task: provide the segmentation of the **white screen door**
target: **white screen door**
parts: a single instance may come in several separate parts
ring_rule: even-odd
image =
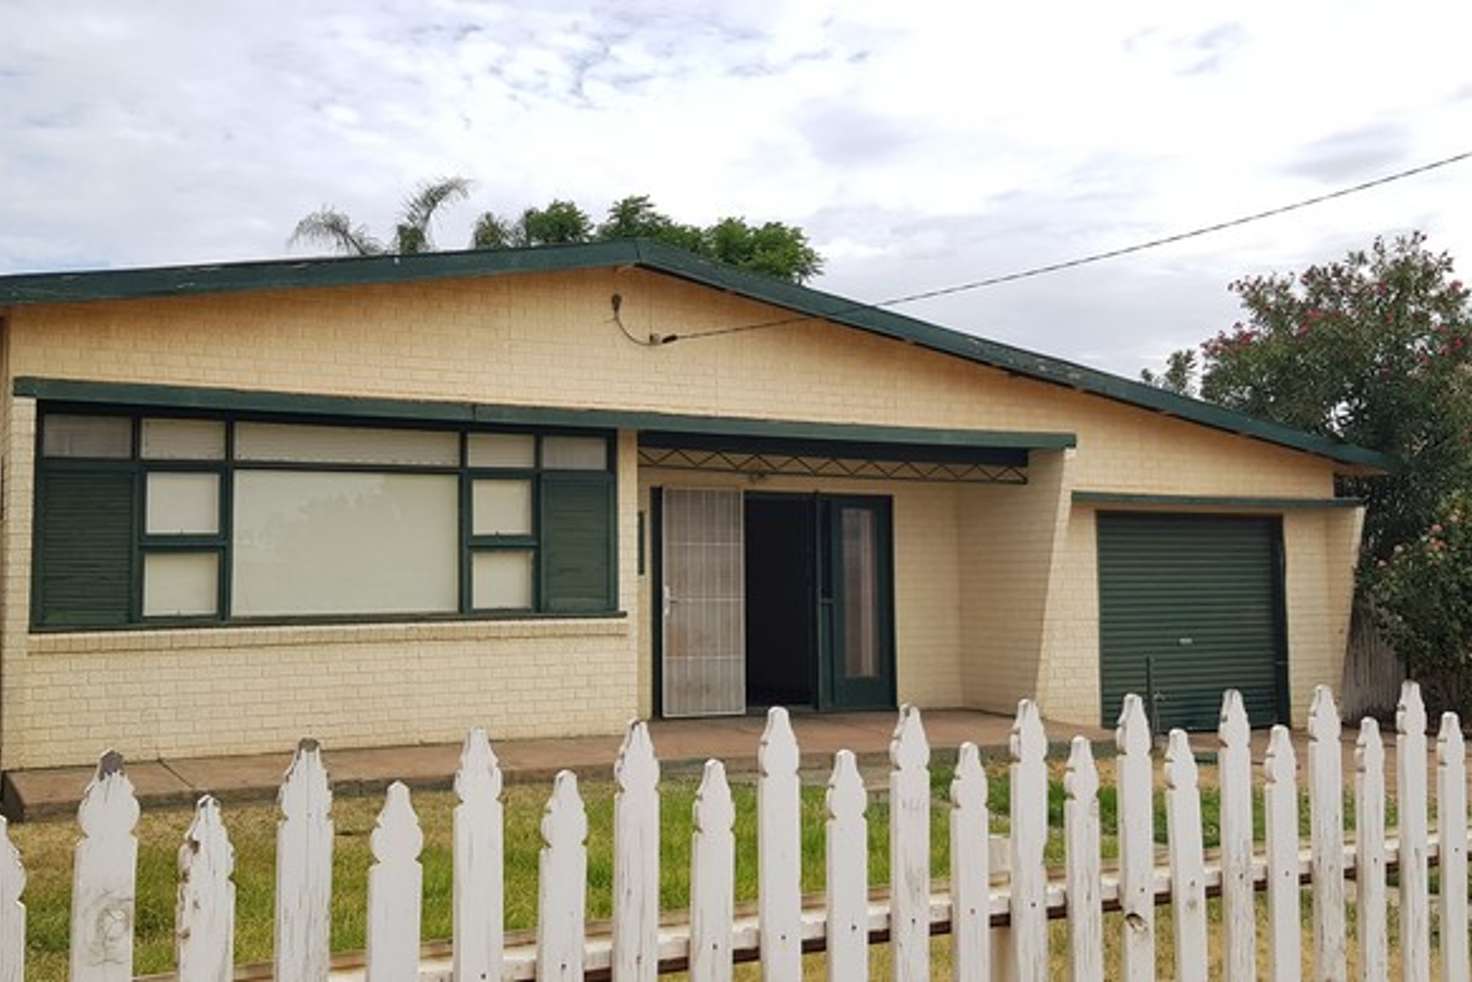
[[[662,713],[672,717],[744,713],[745,709],[745,619],[743,499],[741,490],[665,489],[663,499],[662,547],[663,593]]]

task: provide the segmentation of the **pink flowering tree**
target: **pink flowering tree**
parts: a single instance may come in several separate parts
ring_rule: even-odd
[[[1243,320],[1203,344],[1202,398],[1262,417],[1389,453],[1401,464],[1387,477],[1343,479],[1339,493],[1366,498],[1370,506],[1365,529],[1365,572],[1399,545],[1415,541],[1434,520],[1448,494],[1472,487],[1472,310],[1467,289],[1455,277],[1451,256],[1427,250],[1424,236],[1418,233],[1388,241],[1377,238],[1368,251],[1354,251],[1338,262],[1312,266],[1300,274],[1250,276],[1231,284],[1244,309]]]
[[[1436,519],[1415,539],[1394,545],[1389,556],[1375,561],[1373,575],[1368,578],[1370,593],[1381,616],[1381,629],[1389,642],[1426,687],[1429,705],[1459,711],[1466,720],[1472,712],[1472,492],[1456,491],[1446,497]]]

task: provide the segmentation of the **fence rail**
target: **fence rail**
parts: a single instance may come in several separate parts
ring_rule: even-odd
[[[1306,949],[1318,979],[1345,979],[1350,943],[1345,914],[1352,880],[1361,978],[1387,978],[1387,872],[1399,870],[1399,947],[1405,980],[1430,982],[1433,900],[1437,906],[1442,979],[1468,980],[1467,756],[1458,718],[1444,714],[1435,741],[1435,780],[1430,778],[1426,716],[1416,684],[1407,682],[1398,707],[1394,754],[1398,834],[1386,835],[1385,749],[1375,720],[1362,720],[1355,752],[1355,839],[1344,838],[1340,717],[1327,688],[1315,691],[1302,770],[1287,728],[1274,727],[1263,764],[1265,843],[1254,847],[1251,735],[1238,693],[1225,693],[1218,737],[1222,848],[1209,859],[1204,848],[1197,763],[1183,731],[1171,732],[1162,760],[1168,859],[1162,866],[1153,845],[1155,753],[1140,699],[1127,696],[1116,735],[1120,859],[1117,871],[1100,870],[1099,775],[1088,740],[1074,738],[1065,766],[1064,876],[1051,878],[1045,865],[1048,743],[1035,704],[1021,702],[1010,740],[1010,833],[1005,857],[990,855],[986,775],[974,744],[960,747],[949,795],[950,880],[943,890],[930,882],[931,756],[918,709],[902,708],[891,745],[888,791],[891,883],[886,900],[871,895],[867,881],[867,794],[851,752],[838,752],[826,796],[826,894],[805,906],[800,890],[799,753],[785,710],[773,709],[761,739],[757,785],[759,898],[754,913],[737,913],[733,893],[735,811],[722,763],[707,762],[694,804],[689,917],[683,925],[659,923],[659,765],[645,724],[631,723],[615,767],[613,919],[607,936],[588,937],[585,922],[588,823],[575,774],[559,772],[543,817],[536,940],[508,944],[503,931],[502,778],[492,746],[481,729],[467,735],[455,781],[453,868],[454,937],[447,956],[426,955],[420,944],[422,834],[405,785],[391,785],[371,838],[364,962],[358,974],[370,982],[411,979],[580,979],[591,974],[638,980],[685,968],[694,980],[729,980],[734,961],[760,957],[767,979],[799,979],[804,951],[826,949],[829,979],[864,979],[870,944],[888,941],[896,980],[929,979],[931,934],[950,934],[953,978],[1043,980],[1050,974],[1048,920],[1066,917],[1073,980],[1104,979],[1105,910],[1123,911],[1120,978],[1155,979],[1156,907],[1169,902],[1176,979],[1207,978],[1210,896],[1221,896],[1221,973],[1232,982],[1256,978],[1256,891],[1267,893],[1270,978],[1298,979]],[[70,969],[76,982],[121,982],[131,976],[138,806],[120,756],[105,753],[77,811],[82,833],[74,859]],[[330,974],[331,790],[318,745],[302,741],[279,791],[274,978],[318,982]],[[178,976],[188,982],[225,982],[233,977],[233,855],[215,798],[205,796],[180,848],[176,941]],[[22,982],[25,953],[24,869],[0,818],[0,982]],[[1310,842],[1299,840],[1300,772],[1308,783]],[[1305,946],[1300,911],[1304,884],[1312,888],[1312,936]],[[1441,866],[1441,889],[1431,896],[1429,866]],[[1436,796],[1436,830],[1428,825],[1428,793]]]

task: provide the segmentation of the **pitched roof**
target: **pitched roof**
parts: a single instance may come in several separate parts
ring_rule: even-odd
[[[437,252],[406,256],[291,259],[199,265],[0,276],[0,307],[260,290],[333,287],[630,265],[685,279],[799,313],[914,344],[991,367],[1317,455],[1360,468],[1392,469],[1396,462],[1389,455],[1261,419],[1095,369],[965,333],[818,290],[734,268],[658,242],[633,240],[501,250]]]

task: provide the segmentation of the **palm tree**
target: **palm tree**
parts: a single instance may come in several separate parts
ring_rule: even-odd
[[[432,250],[431,222],[438,208],[468,198],[471,182],[463,177],[451,176],[421,184],[403,204],[393,237],[386,245],[373,236],[364,225],[354,223],[346,214],[330,206],[324,206],[300,219],[288,243],[304,242],[324,244],[345,255],[368,256],[387,254],[414,254]]]

